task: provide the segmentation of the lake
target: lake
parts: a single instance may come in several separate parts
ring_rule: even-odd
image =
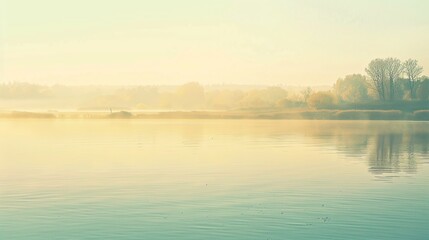
[[[0,120],[0,239],[210,239],[428,239],[429,233],[429,122],[349,121],[221,120],[22,120]]]

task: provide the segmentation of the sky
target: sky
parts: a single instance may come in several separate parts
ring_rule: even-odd
[[[331,85],[339,78],[348,74],[363,73],[366,66],[373,58],[396,57],[402,60],[410,58],[417,59],[425,69],[425,74],[429,76],[429,1],[423,0],[257,0],[127,0],[116,1],[95,0],[0,0],[0,82],[27,82],[41,84],[59,84],[80,85],[85,84],[130,85],[179,84],[195,81],[205,84],[243,84],[304,86],[309,85]]]

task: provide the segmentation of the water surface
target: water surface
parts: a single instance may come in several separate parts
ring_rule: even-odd
[[[429,214],[429,123],[409,122],[231,120],[0,120],[0,239],[412,239],[427,239]]]

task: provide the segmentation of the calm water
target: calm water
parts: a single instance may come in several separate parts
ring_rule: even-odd
[[[429,123],[415,122],[296,121],[194,120],[119,120],[115,121],[79,120],[0,120],[0,239],[236,239],[429,239]]]

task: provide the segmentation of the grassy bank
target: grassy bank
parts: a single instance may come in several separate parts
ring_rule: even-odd
[[[181,111],[159,112],[150,112],[146,113],[121,111],[112,113],[108,112],[50,112],[46,113],[42,112],[20,112],[16,111],[0,113],[0,118],[21,119],[111,119],[292,119],[337,120],[406,120],[429,121],[429,110],[421,110],[410,113],[397,110],[292,110],[288,111],[267,110],[263,111],[219,111],[215,112],[211,111]]]

